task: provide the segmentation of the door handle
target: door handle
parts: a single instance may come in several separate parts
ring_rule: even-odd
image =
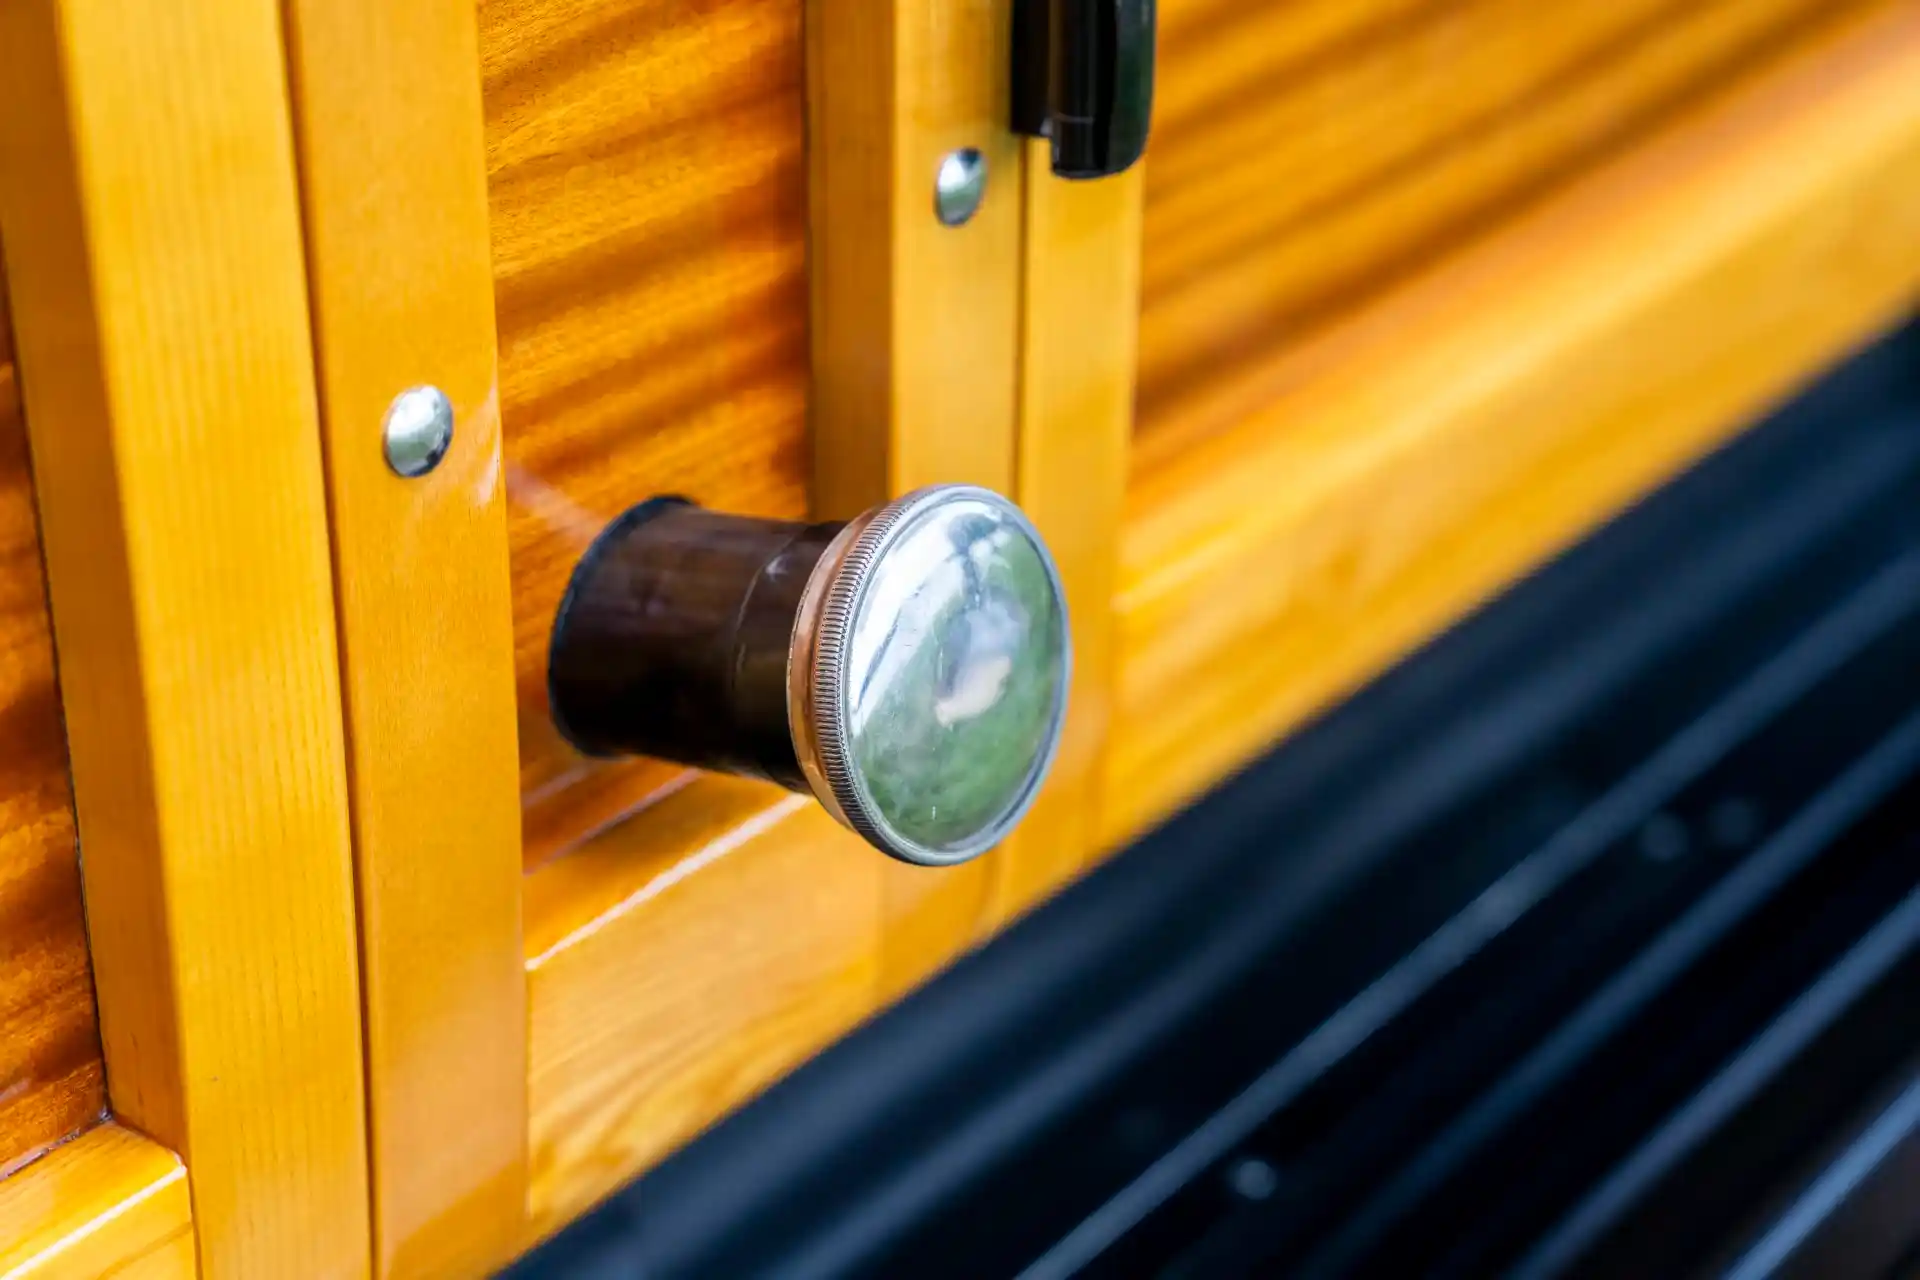
[[[556,726],[580,749],[592,755],[646,754],[694,766],[763,778],[818,798],[833,816],[891,856],[922,865],[947,866],[972,858],[1001,840],[1028,809],[1053,758],[1064,718],[1071,655],[1065,603],[1058,571],[1035,528],[1011,502],[983,488],[952,485],[922,489],[843,523],[807,524],[716,513],[675,497],[650,499],[614,521],[584,553],[556,616],[549,659],[549,701]]]

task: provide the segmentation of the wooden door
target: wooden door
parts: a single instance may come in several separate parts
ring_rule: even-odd
[[[1008,7],[977,3],[950,15],[834,4],[500,3],[138,5],[115,17],[87,0],[37,0],[11,10],[19,72],[4,113],[17,124],[5,231],[35,266],[14,281],[30,340],[38,476],[68,695],[112,1108],[187,1160],[202,1272],[252,1276],[290,1267],[413,1275],[478,1273],[558,1226],[916,982],[1073,871],[1087,854],[1105,699],[1105,627],[1128,409],[1137,182],[1072,191],[1029,164],[1028,146],[1006,131]],[[608,519],[659,491],[754,515],[841,514],[936,479],[981,482],[1021,498],[1060,550],[1082,647],[1071,735],[1049,795],[1020,838],[976,865],[937,873],[891,865],[795,796],[644,762],[591,763],[559,742],[543,706],[546,632],[572,562]],[[429,474],[396,475],[380,446],[395,399],[429,387],[451,406],[453,445]],[[986,200],[962,227],[931,217],[931,179],[943,155],[980,148],[991,172]],[[91,1212],[111,1219],[147,1185],[131,1176]],[[272,1116],[273,1141],[244,1141],[246,1108]],[[1035,227],[1073,252],[1029,257]],[[91,1168],[76,1157],[27,1189]]]
[[[75,782],[110,1103],[144,1164],[76,1214],[183,1232],[182,1155],[203,1274],[479,1275],[558,1228],[1309,716],[1721,438],[1799,378],[1911,308],[1920,272],[1920,21],[1910,0],[1541,6],[1485,0],[1250,5],[1166,0],[1156,138],[1141,169],[1090,183],[1053,177],[1046,144],[1007,131],[1007,0],[934,6],[839,0],[239,0],[208,6],[27,0],[6,8],[0,237],[34,264],[13,282]],[[840,516],[924,482],[984,482],[1030,511],[1063,565],[1078,654],[1067,743],[1043,801],[1005,848],[947,872],[890,864],[795,795],[647,761],[587,761],[552,732],[545,705],[546,636],[573,561],[610,518],[662,491],[748,514]],[[395,398],[430,386],[450,405],[453,446],[430,472],[397,475],[381,448]],[[987,160],[987,197],[961,226],[933,216],[934,171],[964,146]],[[126,1203],[176,1205],[158,1227]]]

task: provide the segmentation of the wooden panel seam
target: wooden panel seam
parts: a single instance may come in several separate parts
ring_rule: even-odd
[[[1132,431],[1136,334],[1139,311],[1142,168],[1095,181],[1066,181],[1051,175],[1051,143],[1032,139],[1025,146],[1017,463],[1014,495],[1047,540],[1062,573],[1073,636],[1073,682],[1067,727],[1051,776],[1034,808],[1004,848],[993,916],[996,923],[1015,915],[1072,878],[1094,852],[1114,677],[1114,617],[1121,520]]]
[[[526,1007],[520,917],[522,883],[512,627],[495,359],[492,274],[475,14],[467,0],[291,0],[287,31],[329,498],[360,915],[376,1274],[401,1277],[487,1273],[513,1255],[526,1200]],[[428,474],[403,479],[385,463],[380,424],[395,395],[423,384],[445,393],[454,414],[449,451]]]
[[[935,9],[911,0],[806,0],[809,226],[814,514],[841,519],[910,490],[934,483],[974,483],[1012,496],[1015,483],[1018,335],[1023,210],[1022,145],[1007,129],[1011,0],[994,0]],[[991,917],[1010,848],[957,867],[935,870],[892,864],[882,867],[886,998],[909,988],[974,940]],[[987,168],[987,186],[978,210],[961,226],[943,226],[934,214],[934,179],[942,158],[962,146],[980,150]]]
[[[26,432],[15,371],[3,249],[0,245],[0,568],[0,721],[5,727],[4,765],[8,788],[0,797],[0,1176],[96,1121],[106,1106],[104,1072],[87,946],[68,760],[61,718]]]
[[[354,905],[330,564],[280,17],[272,0],[182,6],[167,0],[23,0],[0,8],[0,232],[6,242],[72,763],[87,912],[113,1111],[188,1159],[200,1266],[209,1277],[366,1273],[369,1243]]]

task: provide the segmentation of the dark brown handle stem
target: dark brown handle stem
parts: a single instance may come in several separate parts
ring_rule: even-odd
[[[564,736],[592,755],[646,754],[701,768],[761,777],[806,792],[789,727],[788,661],[796,617],[809,577],[842,524],[813,524],[717,514],[678,498],[654,498],[631,509],[607,528],[582,558],[557,615],[551,643],[549,693],[553,717]]]

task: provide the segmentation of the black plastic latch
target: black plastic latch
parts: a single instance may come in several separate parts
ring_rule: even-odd
[[[1065,178],[1095,178],[1125,171],[1141,157],[1147,142],[1153,95],[1155,56],[1155,0],[1016,0],[1013,39],[1013,131],[1052,140],[1053,172]]]

